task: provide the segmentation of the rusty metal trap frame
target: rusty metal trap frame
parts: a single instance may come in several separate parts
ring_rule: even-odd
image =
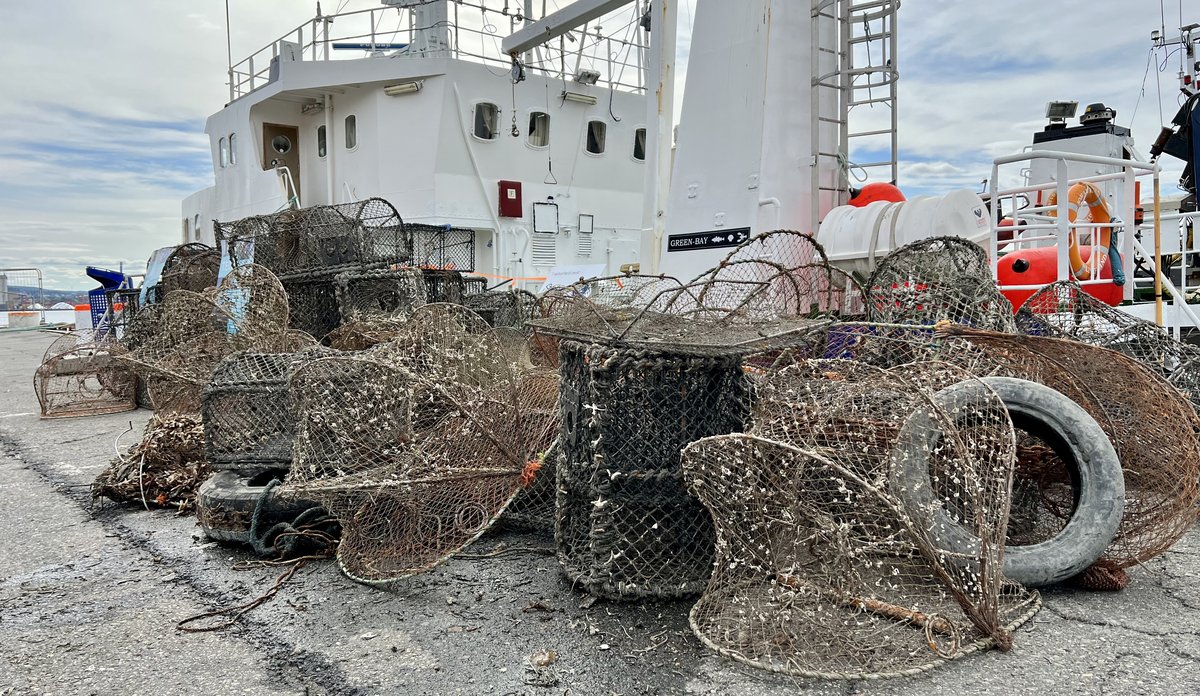
[[[688,445],[682,454],[686,483],[711,512],[716,528],[716,560],[712,577],[688,618],[695,634],[707,646],[731,658],[769,671],[826,679],[864,679],[913,675],[994,645],[1009,650],[1014,629],[1032,617],[1040,605],[1039,595],[1005,579],[1002,564],[1015,445],[1012,423],[997,393],[964,371],[944,363],[917,363],[884,370],[859,362],[814,360],[767,371],[759,377],[759,391],[750,432],[706,438]]]
[[[1013,333],[1015,329],[1011,304],[999,291],[993,279],[986,251],[978,245],[959,237],[933,237],[903,246],[880,261],[867,283],[867,315],[870,322],[932,325],[944,319],[962,325]]]
[[[218,286],[203,293],[181,290],[172,291],[150,313],[139,314],[118,357],[129,364],[145,382],[154,408],[161,413],[200,413],[203,390],[217,365],[228,355],[241,350],[256,349],[266,352],[290,352],[303,337],[287,330],[288,312],[287,298],[279,281],[271,272],[257,265],[246,265],[234,269]]]
[[[833,317],[851,318],[861,315],[864,294],[851,276],[823,261],[823,251],[809,235],[781,230],[760,235],[738,247],[715,268],[686,284],[664,276],[618,276],[584,281],[555,296],[551,303],[542,304],[542,317],[530,322],[538,334],[653,350],[665,349],[677,354],[718,355],[746,354],[782,348]],[[817,259],[789,266],[793,259]]]
[[[829,357],[847,358],[885,368],[922,360],[937,360],[953,364],[976,376],[1012,376],[1048,386],[1082,407],[1104,431],[1118,455],[1124,475],[1125,502],[1121,526],[1095,567],[1111,575],[1117,587],[1127,582],[1122,569],[1145,562],[1170,548],[1190,528],[1200,496],[1200,419],[1185,397],[1156,371],[1119,352],[1071,340],[986,331],[945,324],[935,327],[859,324],[840,324],[830,327],[824,347],[798,355],[794,358]],[[1058,533],[1068,522],[1077,501],[1069,467],[1056,453],[1053,446],[1035,435],[1018,429],[1018,453],[1014,486],[1014,512],[1009,527],[1010,544],[1035,544]]]
[[[342,322],[350,322],[365,319],[398,319],[406,317],[415,308],[426,303],[426,291],[424,278],[421,270],[408,267],[378,267],[343,271],[335,276],[335,292]]]
[[[1161,375],[1187,397],[1195,407],[1200,408],[1200,348],[1176,339],[1166,330],[1113,308],[1086,293],[1078,283],[1069,280],[1053,283],[1033,294],[1019,309],[1016,316],[1017,329],[1024,334],[1069,339],[1113,350],[1128,356]]]
[[[272,215],[247,218],[231,222],[215,224],[217,239],[225,245],[234,266],[252,263],[260,264],[282,277],[291,277],[306,271],[327,272],[331,269],[343,269],[372,264],[407,263],[413,258],[412,236],[392,205],[382,198],[370,198],[356,202],[287,210]]]
[[[319,501],[341,521],[343,534],[337,558],[345,574],[364,583],[389,583],[434,567],[479,536],[491,525],[522,488],[536,482],[541,459],[557,428],[556,396],[558,383],[553,373],[519,371],[505,361],[491,328],[463,306],[434,304],[418,308],[395,339],[359,353],[318,359],[296,369],[290,380],[290,395],[297,418],[296,446],[286,490]]]
[[[202,409],[205,456],[215,470],[234,470],[246,473],[255,473],[264,469],[287,469],[292,460],[295,435],[295,419],[288,397],[288,379],[292,371],[305,362],[322,356],[323,352],[314,348],[294,353],[266,353],[243,351],[231,354],[218,364],[203,394]]]
[[[426,293],[425,302],[430,303],[440,303],[463,304],[467,295],[467,287],[466,280],[461,271],[455,270],[428,268],[423,268],[422,273]]]
[[[292,376],[292,396],[299,422],[295,461],[288,477],[288,491],[320,501],[342,523],[342,540],[336,555],[343,571],[358,582],[387,584],[432,568],[486,532],[519,490],[538,476],[538,449],[545,450],[557,423],[553,410],[544,407],[557,393],[557,379],[513,374],[487,388],[429,380],[401,368],[357,356],[319,359],[300,367]],[[413,419],[414,395],[436,390],[451,407],[442,419],[425,423]]]
[[[114,357],[112,351],[117,344],[91,341],[76,334],[67,334],[56,339],[46,350],[41,363],[35,372],[33,381],[42,418],[61,418],[116,413],[136,409],[136,377],[133,371]]]

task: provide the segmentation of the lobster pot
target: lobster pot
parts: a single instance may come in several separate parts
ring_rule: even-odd
[[[378,317],[389,318],[403,318],[411,314],[412,310],[426,303],[426,290],[423,275],[419,269],[405,268],[353,269],[336,275],[336,297],[342,321],[352,321]]]
[[[463,304],[466,293],[466,282],[461,272],[450,270],[424,269],[422,273],[426,290],[426,303],[440,303]]]
[[[475,267],[475,234],[473,230],[446,226],[411,223],[405,223],[404,228],[410,236],[412,265],[424,268],[449,269],[461,271],[472,271]]]
[[[246,351],[230,355],[218,365],[203,396],[202,405],[206,457],[216,470],[233,470],[251,473],[267,468],[287,468],[291,461],[295,430],[295,418],[289,405],[288,378],[292,369],[303,361],[299,354],[265,354]]]
[[[92,344],[60,346],[60,338],[51,347],[35,374],[34,383],[42,418],[52,418],[96,415],[128,411],[136,408],[135,395],[136,379],[134,373],[101,348]],[[66,337],[73,342],[76,336]]]
[[[322,274],[307,274],[280,278],[288,298],[289,308],[289,323],[291,328],[306,332],[320,341],[341,324],[341,314],[338,306],[335,277],[331,272]]]
[[[667,598],[696,594],[704,588],[714,560],[714,528],[708,511],[684,489],[680,450],[695,439],[744,430],[750,414],[750,386],[738,356],[698,356],[562,341],[560,349],[561,371],[559,456],[557,474],[556,532],[559,559],[567,576],[596,595],[617,599],[642,597]]]
[[[490,325],[496,328],[511,328],[524,330],[528,321],[533,318],[537,303],[537,297],[526,291],[501,290],[468,295],[464,301],[465,305],[477,313]]]

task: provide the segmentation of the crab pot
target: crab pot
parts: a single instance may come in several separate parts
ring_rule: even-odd
[[[524,330],[527,322],[532,318],[536,308],[537,297],[527,291],[497,290],[467,296],[464,301],[465,306],[473,310],[492,326],[498,328],[506,327]]]
[[[34,381],[42,418],[57,418],[117,413],[135,409],[135,374],[94,345],[84,345],[49,356],[35,372]]]
[[[354,269],[336,275],[336,296],[342,320],[349,321],[373,317],[398,318],[407,316],[417,307],[426,302],[426,288],[421,270],[409,268]]]
[[[269,354],[242,352],[227,357],[217,367],[203,397],[202,406],[206,457],[215,469],[251,472],[270,467],[286,468],[291,461],[295,431],[295,418],[288,400],[288,378],[292,369],[303,361],[299,354]]]
[[[320,341],[342,323],[337,299],[336,286],[333,273],[314,274],[280,278],[289,302],[289,323],[291,328],[305,331]]]
[[[610,598],[673,598],[700,593],[708,579],[714,558],[714,528],[708,511],[684,488],[680,450],[691,442],[704,437],[742,431],[749,421],[751,389],[738,355],[690,355],[562,341],[560,349],[561,371],[559,456],[557,474],[556,534],[560,562],[567,576],[597,595]]]
[[[426,292],[426,302],[431,303],[442,303],[463,304],[466,293],[466,283],[461,272],[452,270],[424,269],[423,273]]]

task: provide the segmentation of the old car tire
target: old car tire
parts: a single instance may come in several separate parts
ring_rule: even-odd
[[[267,485],[274,479],[282,479],[287,470],[270,470],[249,478],[232,471],[217,471],[200,487],[197,498],[197,518],[206,536],[212,539],[225,542],[250,543],[250,528],[253,515]],[[314,502],[272,494],[265,502],[267,506],[263,512],[263,522],[273,524],[279,522],[290,522],[306,510],[315,506]]]
[[[1032,587],[1054,584],[1074,576],[1100,558],[1117,533],[1123,515],[1125,487],[1119,458],[1102,427],[1080,406],[1059,392],[1039,383],[1008,377],[986,377],[976,380],[965,381],[939,391],[933,399],[946,413],[954,413],[957,406],[978,403],[982,381],[1002,399],[1015,427],[1045,440],[1072,471],[1076,493],[1076,507],[1064,528],[1056,536],[1036,544],[1021,546],[1005,546],[1003,571],[1008,578]],[[946,550],[968,554],[977,552],[979,541],[969,530],[953,520],[943,504],[935,499],[925,453],[941,439],[941,429],[928,412],[920,411],[909,417],[902,428],[895,455],[891,486],[910,511],[928,528],[935,543]],[[932,515],[916,511],[933,511]]]

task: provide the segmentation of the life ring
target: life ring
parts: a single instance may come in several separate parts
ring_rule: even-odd
[[[1100,224],[1112,222],[1112,217],[1102,192],[1095,184],[1088,182],[1079,182],[1071,186],[1068,191],[1068,218],[1071,223],[1075,223],[1080,216],[1086,213],[1088,221]],[[1072,273],[1077,280],[1088,280],[1099,276],[1099,272],[1108,261],[1108,252],[1112,231],[1111,227],[1093,228],[1094,233],[1099,233],[1099,243],[1095,253],[1086,263],[1081,255],[1076,230],[1071,230],[1069,236],[1069,256]],[[1048,206],[1057,206],[1057,191],[1052,190],[1044,203]],[[1048,214],[1052,217],[1057,217],[1057,210],[1051,210]]]

